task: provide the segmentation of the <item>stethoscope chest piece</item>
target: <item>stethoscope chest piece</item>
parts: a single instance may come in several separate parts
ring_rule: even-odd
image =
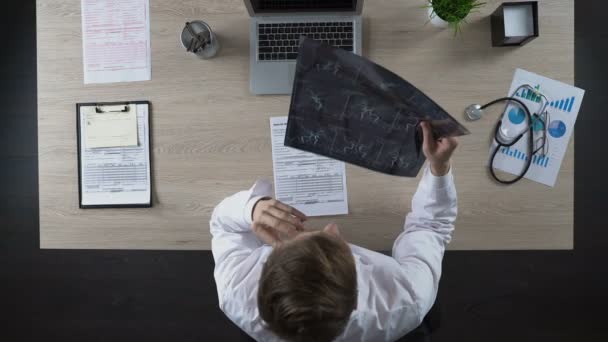
[[[465,119],[469,121],[476,121],[480,119],[481,119],[483,112],[482,106],[478,104],[473,104],[467,107],[466,107],[464,112],[465,114]]]

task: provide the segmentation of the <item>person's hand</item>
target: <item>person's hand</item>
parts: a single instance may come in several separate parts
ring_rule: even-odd
[[[305,215],[296,209],[274,199],[261,199],[255,204],[252,215],[253,221],[252,230],[261,241],[273,246],[284,237],[290,238],[294,236],[299,232],[304,231],[304,227],[303,222],[307,219]]]
[[[428,122],[422,122],[421,126],[423,133],[423,152],[429,161],[431,171],[433,175],[438,176],[446,175],[450,169],[450,159],[454,151],[458,145],[458,139],[454,137],[442,138],[436,140],[433,135],[431,124]]]

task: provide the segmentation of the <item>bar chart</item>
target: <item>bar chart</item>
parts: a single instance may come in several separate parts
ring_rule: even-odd
[[[514,95],[517,97],[528,100],[533,102],[540,103],[542,99],[540,89],[540,85],[535,85],[534,90],[529,88],[521,89]],[[572,111],[576,99],[575,95],[570,97],[554,101],[551,101],[548,105],[551,107],[568,113]]]
[[[573,95],[572,97],[567,98],[556,101],[551,101],[549,104],[550,107],[558,109],[564,112],[571,112],[576,99]]]
[[[526,161],[528,160],[528,156],[526,153],[513,148],[507,147],[501,147],[500,152],[503,154],[513,158],[521,160]],[[532,158],[532,164],[545,168],[548,166],[549,160],[550,158],[546,156],[535,155],[534,154]]]
[[[533,102],[540,103],[542,99],[542,98],[539,94],[540,85],[537,85],[534,89],[534,90],[527,88],[521,89],[515,94],[516,96]]]

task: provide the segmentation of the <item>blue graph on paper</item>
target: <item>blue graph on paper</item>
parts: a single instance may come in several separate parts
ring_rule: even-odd
[[[540,91],[540,85],[536,85],[538,86],[534,87],[535,91],[531,89],[527,88],[520,89],[515,95],[518,97],[535,102],[540,103],[542,99],[543,98],[539,95]]]
[[[551,101],[548,105],[553,108],[569,113],[572,111],[576,98],[575,96],[571,96],[566,98],[554,101]],[[528,89],[522,89],[516,93],[516,97],[539,103],[542,99],[539,93],[541,93],[540,89],[540,85],[536,85],[538,86],[534,87],[535,91]]]
[[[550,107],[558,109],[564,112],[571,112],[576,99],[575,96],[573,96],[568,98],[559,100],[557,101],[551,101],[549,104]]]
[[[564,157],[568,151],[569,143],[585,94],[585,90],[517,68],[507,94],[524,102],[531,111],[537,111],[546,106],[547,115],[540,114],[545,122],[533,119],[532,125],[535,149],[540,147],[542,136],[547,138],[541,150],[534,154],[530,151],[527,142],[529,136],[509,147],[499,146],[494,141],[489,152],[498,154],[492,164],[497,169],[515,175],[520,175],[524,164],[528,162],[532,165],[530,170],[525,174],[525,178],[550,186],[555,186]],[[521,129],[529,124],[525,118],[518,126],[517,122],[521,120],[519,111],[509,112],[512,107],[518,107],[512,104],[504,112],[503,123]]]
[[[501,153],[512,158],[524,161],[528,161],[528,156],[526,153],[513,148],[507,147],[502,147],[500,150]],[[535,155],[534,154],[532,158],[532,164],[545,168],[548,166],[549,160],[550,158],[546,156]]]

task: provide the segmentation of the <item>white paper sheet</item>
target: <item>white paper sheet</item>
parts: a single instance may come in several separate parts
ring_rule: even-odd
[[[287,117],[272,117],[270,121],[274,175],[275,198],[301,211],[308,216],[319,216],[348,214],[347,186],[346,185],[345,166],[343,162],[284,146],[284,141],[287,122]]]
[[[149,0],[81,0],[84,73],[84,84],[99,83],[143,81],[151,79],[150,31]]]
[[[122,147],[91,149],[85,148],[86,135],[85,116],[80,114],[81,126],[81,191],[82,205],[115,205],[138,204],[149,204],[151,188],[149,149],[148,105],[138,104],[137,109],[138,135],[138,146],[132,147]]]
[[[549,114],[548,153],[544,158],[538,154],[532,157],[532,164],[525,178],[550,186],[554,186],[572,134],[585,91],[579,88],[538,75],[521,69],[517,69],[508,93],[510,97],[516,88],[524,84],[528,84],[536,88],[549,99],[550,104],[547,108]],[[509,148],[501,148],[497,154],[494,163],[495,168],[518,176],[523,169],[528,153],[528,133],[526,133],[517,144]],[[523,120],[523,112],[518,112],[518,105],[509,105],[503,119],[502,126],[517,132],[521,132],[526,129],[527,120]],[[542,101],[534,96],[532,92],[520,91],[514,96],[525,103],[533,114],[538,111]],[[535,141],[540,137],[539,132],[534,132]],[[496,143],[493,143],[490,153],[496,148]]]
[[[124,109],[124,106],[115,112],[111,111],[107,112],[98,113],[95,106],[81,108],[81,114],[86,118],[86,132],[87,130],[85,145],[88,148],[101,148],[114,147],[137,146],[138,143],[136,106],[131,104],[126,112],[118,111]]]

